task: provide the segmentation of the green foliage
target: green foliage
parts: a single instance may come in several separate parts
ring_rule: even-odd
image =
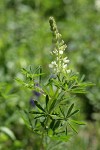
[[[36,99],[33,100],[36,107],[35,108],[31,110],[27,110],[27,111],[22,109],[24,114],[26,114],[26,119],[24,119],[27,125],[32,131],[34,133],[41,135],[42,140],[46,139],[49,137],[54,140],[58,140],[65,141],[69,140],[72,134],[70,128],[75,132],[77,133],[77,131],[74,125],[75,124],[80,125],[84,125],[84,123],[75,120],[74,117],[79,111],[79,109],[76,109],[74,103],[75,103],[73,98],[74,94],[83,93],[87,92],[86,91],[86,87],[92,85],[91,83],[87,83],[82,81],[83,77],[79,79],[78,75],[72,72],[67,72],[67,68],[63,68],[63,65],[60,65],[59,62],[63,57],[63,53],[62,52],[60,57],[60,51],[64,51],[65,47],[59,46],[59,38],[58,36],[60,35],[57,29],[56,23],[54,19],[50,17],[50,21],[51,31],[52,31],[54,36],[55,36],[55,45],[54,50],[56,47],[56,51],[58,51],[58,61],[56,65],[58,65],[58,69],[56,72],[52,72],[51,76],[51,77],[47,79],[47,81],[42,80],[42,70],[40,67],[38,70],[39,73],[33,73],[36,72],[35,70],[32,74],[31,72],[31,67],[29,72],[25,69],[22,69],[22,74],[24,74],[26,78],[24,82],[23,80],[17,78],[16,80],[23,86],[35,91],[41,93],[41,97],[40,101],[34,100]],[[42,143],[44,148],[48,147],[47,146],[46,143]],[[41,78],[41,83],[40,80],[40,76]],[[52,76],[56,76],[53,78]],[[35,84],[38,83],[38,85]]]
[[[49,74],[49,69],[48,65],[54,58],[49,55],[49,51],[52,49],[50,41],[51,41],[51,34],[49,29],[47,20],[49,16],[54,16],[56,19],[58,24],[58,28],[62,33],[65,42],[68,46],[68,51],[65,50],[71,61],[70,64],[70,70],[74,70],[80,72],[81,75],[85,74],[85,80],[93,83],[96,85],[88,88],[89,92],[79,93],[80,94],[75,93],[74,87],[72,88],[73,92],[70,93],[71,97],[69,96],[67,97],[68,101],[67,107],[65,109],[67,115],[68,108],[75,102],[74,109],[71,111],[77,110],[81,107],[80,112],[72,116],[74,118],[69,120],[71,121],[76,119],[79,120],[84,120],[84,118],[88,119],[86,124],[88,125],[88,120],[92,120],[95,119],[98,123],[97,127],[93,121],[88,129],[84,131],[83,127],[80,127],[82,132],[81,137],[79,132],[79,138],[72,138],[74,142],[67,142],[68,149],[89,149],[98,150],[100,146],[98,142],[100,137],[99,133],[100,99],[100,84],[99,80],[100,74],[99,68],[100,60],[99,56],[100,56],[99,48],[100,46],[100,8],[97,0],[57,0],[53,1],[45,0],[44,1],[40,0],[32,1],[34,0],[0,0],[0,125],[7,128],[12,131],[16,138],[15,142],[6,134],[4,132],[0,132],[0,149],[10,150],[24,149],[29,150],[36,150],[40,149],[40,140],[39,136],[33,135],[25,126],[25,124],[21,118],[16,111],[16,105],[19,105],[21,109],[25,109],[25,112],[21,110],[20,114],[24,114],[24,118],[28,123],[30,125],[27,115],[26,107],[31,111],[32,107],[30,104],[30,99],[36,99],[43,108],[43,110],[47,104],[47,109],[50,99],[46,101],[47,95],[53,96],[53,91],[50,85],[49,85],[47,90],[43,84],[42,87],[46,94],[38,98],[36,96],[32,91],[33,87],[27,87],[31,90],[25,90],[29,83],[34,84],[29,78],[26,82],[26,77],[19,72],[20,68],[27,68],[30,64],[35,68],[40,65],[43,66],[43,71],[45,74],[38,77],[37,76],[38,80],[46,82]],[[61,150],[66,148],[66,144],[55,140],[50,142],[48,149],[57,149]],[[14,78],[21,79],[23,86],[27,86],[23,89],[16,84]],[[63,88],[64,81],[65,80],[61,81],[62,86],[55,81],[57,80],[52,81],[55,85]],[[40,88],[36,86],[35,89],[43,94]],[[61,106],[59,110],[63,117],[63,109]],[[32,70],[29,69],[30,76],[32,76]],[[81,80],[79,76],[76,81]],[[76,84],[73,79],[73,85]],[[97,132],[93,132],[96,128]],[[39,113],[42,111],[38,109]],[[62,93],[61,97],[65,93]],[[94,129],[91,127],[94,125]],[[78,90],[81,91],[79,88],[78,86]]]
[[[4,132],[6,134],[13,140],[15,140],[16,139],[14,134],[13,133],[9,128],[5,127],[0,127],[0,132]]]

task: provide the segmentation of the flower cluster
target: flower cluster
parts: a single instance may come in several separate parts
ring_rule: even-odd
[[[49,20],[50,25],[53,36],[54,50],[50,53],[55,56],[55,61],[53,61],[49,64],[49,68],[52,68],[54,72],[65,72],[70,73],[70,69],[69,71],[67,64],[68,66],[69,61],[67,57],[63,57],[63,54],[67,46],[68,45],[64,44],[64,42],[61,37],[61,35],[58,31],[56,23],[53,17],[50,17]]]

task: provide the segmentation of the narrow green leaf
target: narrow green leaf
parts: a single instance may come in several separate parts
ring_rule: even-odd
[[[69,92],[74,93],[86,93],[86,90],[82,88],[76,88],[74,89],[73,89]]]
[[[38,101],[34,100],[35,105],[41,110],[44,112],[46,111],[41,107],[41,106]]]
[[[27,78],[34,79],[35,77],[40,77],[41,78],[42,75],[45,74],[41,72],[41,73],[37,73],[36,75],[35,73],[31,73],[24,68],[22,68],[22,73],[27,76]],[[42,70],[40,69],[42,71]],[[40,72],[40,71],[39,72]]]
[[[24,75],[28,74],[29,72],[24,68],[22,68],[21,71]]]
[[[33,131],[33,128],[34,130],[33,125],[30,118],[29,113],[27,110],[24,110],[24,111],[27,116],[30,126]]]
[[[15,78],[16,81],[21,84],[24,84],[24,81],[18,78]]]
[[[49,97],[50,96],[46,95],[46,109],[49,101]]]
[[[45,128],[44,122],[40,122],[42,127]]]
[[[39,83],[41,83],[42,73],[42,67],[40,65],[39,70],[39,75],[40,73],[39,79]]]
[[[50,106],[49,111],[50,112],[57,106],[58,106],[61,101],[62,100],[65,93],[65,91],[63,92],[56,97],[58,98],[53,99],[53,100]]]
[[[59,75],[57,75],[59,81],[61,84],[61,81]]]
[[[70,139],[71,136],[55,136],[51,137],[53,140],[57,140],[61,141],[66,142]]]
[[[65,130],[66,134],[66,136],[68,132],[67,127],[66,125],[66,132]]]
[[[65,116],[64,112],[61,108],[61,107],[59,107],[60,109],[60,111],[63,116],[64,118]]]
[[[36,119],[44,116],[45,115],[41,115],[34,117],[34,119]]]
[[[54,115],[50,114],[52,115],[49,114],[50,117],[52,117],[52,119],[59,120],[63,120],[63,118],[62,118],[58,115]]]
[[[0,129],[1,132],[3,132],[7,135],[13,140],[16,140],[16,138],[14,134],[9,128],[1,126]]]
[[[81,83],[84,79],[85,77],[85,75],[82,75],[81,79],[80,80]]]
[[[69,123],[68,123],[74,132],[78,133],[75,127],[73,126]]]
[[[43,112],[39,112],[35,111],[31,110],[33,111],[29,111],[29,113],[34,114],[43,114]]]
[[[73,120],[69,120],[76,124],[81,125],[85,125],[85,123],[80,121]]]
[[[69,116],[74,106],[74,102],[69,108],[67,114],[67,116]]]
[[[63,131],[58,132],[54,133],[59,136],[60,135],[63,133],[65,133],[64,129]]]
[[[52,103],[51,104],[50,109],[49,107],[49,112],[53,111],[51,110],[54,109],[57,99],[54,99]]]
[[[58,120],[57,120],[53,128],[53,130],[57,129],[59,126],[61,122]]]
[[[50,124],[50,128],[53,129],[55,123],[55,119],[52,119],[51,123]]]
[[[48,132],[48,136],[51,137],[53,136],[53,130],[49,128]]]
[[[25,111],[23,110],[21,110],[20,106],[17,106],[19,115],[21,116],[26,126],[30,129],[30,124],[29,119]]]
[[[70,117],[74,115],[80,111],[78,110],[76,110],[69,115],[66,117]]]

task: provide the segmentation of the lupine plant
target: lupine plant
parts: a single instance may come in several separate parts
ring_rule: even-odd
[[[73,136],[74,132],[77,133],[76,126],[77,125],[84,125],[84,123],[80,121],[77,120],[77,114],[79,111],[79,106],[76,106],[76,95],[81,93],[85,93],[86,92],[86,88],[92,84],[90,83],[83,82],[84,77],[80,78],[78,73],[73,72],[69,65],[70,60],[69,60],[67,56],[65,56],[64,52],[67,46],[66,45],[62,39],[62,37],[58,30],[56,23],[53,17],[50,17],[49,20],[50,27],[52,34],[53,38],[52,43],[53,41],[53,49],[50,53],[52,57],[52,62],[48,64],[49,70],[50,70],[50,74],[45,81],[43,77],[44,73],[44,72],[41,71],[43,70],[41,66],[33,70],[32,71],[32,67],[28,70],[24,68],[22,69],[22,73],[26,76],[25,80],[22,80],[18,78],[16,80],[23,86],[29,89],[33,92],[33,96],[30,100],[30,104],[33,106],[29,109],[27,107],[24,111],[22,108],[18,107],[21,113],[20,113],[29,129],[35,134],[39,135],[41,139],[41,149],[46,150],[44,149],[49,149],[47,145],[50,141],[55,140],[63,142],[64,141],[65,142],[69,140],[71,136]]]

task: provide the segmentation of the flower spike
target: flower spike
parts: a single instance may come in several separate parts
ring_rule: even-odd
[[[55,56],[55,60],[53,61],[49,64],[49,68],[53,69],[54,72],[57,73],[63,72],[68,73],[70,73],[70,69],[69,71],[68,66],[67,64],[69,63],[69,61],[66,56],[65,58],[63,55],[65,50],[67,46],[62,39],[62,37],[60,33],[59,34],[58,29],[54,18],[52,17],[49,18],[50,27],[52,32],[53,38],[54,50],[50,53]]]

